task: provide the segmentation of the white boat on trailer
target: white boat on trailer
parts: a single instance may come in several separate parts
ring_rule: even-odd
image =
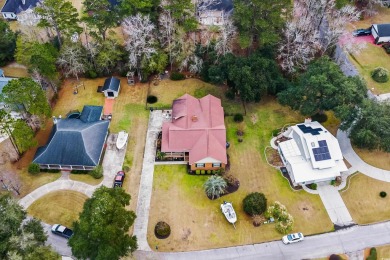
[[[128,133],[127,133],[124,131],[120,131],[117,138],[116,142],[116,146],[118,149],[122,149],[125,145],[127,141],[128,137]]]
[[[221,207],[222,212],[225,216],[229,223],[233,224],[233,225],[235,229],[235,225],[234,225],[237,220],[237,218],[236,214],[232,205],[232,203],[224,201],[222,205],[221,203],[220,209]]]

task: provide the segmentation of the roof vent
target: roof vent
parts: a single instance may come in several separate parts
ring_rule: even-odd
[[[197,122],[198,121],[198,117],[195,115],[194,114],[191,118],[192,122]]]
[[[305,123],[306,124],[307,123],[311,123],[312,121],[312,119],[310,118],[305,118],[304,124]]]

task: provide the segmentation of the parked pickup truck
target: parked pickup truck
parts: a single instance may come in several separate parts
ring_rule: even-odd
[[[52,233],[56,234],[57,235],[64,237],[68,239],[73,235],[73,231],[70,229],[62,225],[58,224],[54,224],[51,229]]]

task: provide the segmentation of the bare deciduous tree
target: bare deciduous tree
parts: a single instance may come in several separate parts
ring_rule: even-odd
[[[289,73],[293,73],[299,70],[305,70],[308,63],[317,55],[322,55],[330,51],[339,43],[340,39],[344,36],[346,31],[345,26],[351,22],[358,20],[360,16],[360,12],[353,6],[347,5],[340,9],[335,8],[335,0],[299,0],[294,3],[292,19],[287,22],[284,32],[284,39],[280,45],[278,55],[283,70]],[[355,49],[360,50],[360,47]]]
[[[234,25],[232,20],[231,19],[227,19],[224,24],[220,27],[219,36],[216,43],[215,48],[216,51],[219,56],[222,56],[228,53],[231,53],[233,49],[233,43],[235,39],[237,31],[236,27]]]
[[[86,69],[85,64],[85,60],[84,53],[81,46],[78,44],[68,44],[70,45],[63,46],[59,57],[57,61],[57,64],[63,69],[65,77],[73,76],[77,78],[77,81],[79,81],[79,74],[84,73]]]
[[[125,40],[125,47],[129,54],[129,65],[130,69],[136,68],[139,77],[141,80],[141,62],[144,60],[150,60],[152,54],[156,53],[156,50],[154,46],[155,37],[154,32],[155,27],[150,20],[149,16],[143,16],[140,14],[135,15],[137,16],[132,16],[125,19],[122,23],[122,27],[125,34],[127,36]]]
[[[4,190],[13,191],[18,195],[20,195],[20,190],[22,186],[21,182],[18,176],[20,176],[14,172],[13,172],[6,170],[2,170],[0,174],[0,185]]]
[[[169,61],[171,70],[172,70],[173,63],[175,59],[177,56],[177,43],[175,40],[175,34],[177,27],[177,23],[173,18],[171,12],[163,9],[164,11],[160,14],[159,21],[159,32],[160,36],[159,39],[162,46],[168,53],[169,57]]]

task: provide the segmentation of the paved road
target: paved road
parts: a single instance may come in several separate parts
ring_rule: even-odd
[[[285,245],[280,241],[275,241],[267,243],[233,247],[200,251],[173,253],[136,251],[135,255],[137,259],[159,259],[192,260],[203,259],[201,260],[216,259],[286,259],[290,260],[325,257],[335,253],[347,253],[359,251],[365,248],[382,245],[390,243],[390,222],[386,222],[367,226],[356,226],[340,231],[307,237],[303,242],[289,245]]]

